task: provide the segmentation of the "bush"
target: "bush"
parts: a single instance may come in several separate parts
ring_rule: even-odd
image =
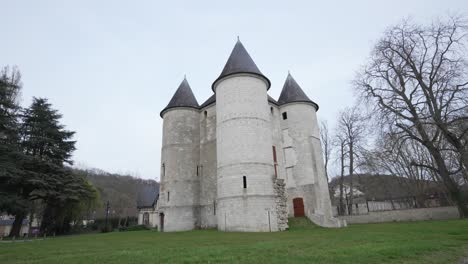
[[[143,225],[134,225],[136,226],[125,227],[121,227],[120,226],[119,231],[134,231],[149,230],[149,228],[147,226]]]
[[[110,232],[114,230],[113,229],[111,225],[105,225],[101,227],[101,232],[104,233]]]

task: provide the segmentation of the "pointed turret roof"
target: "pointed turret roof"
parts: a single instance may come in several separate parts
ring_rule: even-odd
[[[184,78],[184,79],[179,86],[169,103],[161,112],[160,115],[162,117],[164,112],[168,110],[169,109],[179,107],[187,107],[199,109],[199,105],[194,95],[186,78]]]
[[[278,100],[278,105],[282,105],[293,102],[301,102],[310,103],[314,105],[317,110],[319,109],[318,105],[309,98],[304,92],[300,86],[299,86],[290,73],[288,73],[288,75],[284,84],[282,91]]]
[[[215,84],[221,79],[227,76],[239,73],[248,73],[257,75],[263,78],[267,81],[268,85],[267,89],[269,89],[271,84],[268,78],[264,76],[258,68],[253,60],[239,39],[238,40],[233,49],[230,56],[227,61],[225,65],[223,70],[218,78],[213,82],[212,88],[214,91]]]

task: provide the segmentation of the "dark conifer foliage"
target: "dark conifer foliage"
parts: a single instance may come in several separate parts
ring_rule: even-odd
[[[25,109],[22,121],[22,146],[25,154],[39,158],[39,159],[59,165],[63,165],[63,163],[73,164],[70,158],[75,148],[75,141],[70,140],[73,136],[75,132],[65,130],[63,125],[59,123],[62,116],[58,111],[52,108],[51,104],[45,98],[33,98],[33,102],[29,108]]]
[[[4,68],[0,73],[0,212],[5,212],[16,217],[9,236],[19,236],[23,220],[29,215],[34,215],[41,219],[41,231],[45,233],[64,233],[69,231],[71,222],[79,218],[84,210],[95,205],[99,195],[93,185],[82,175],[77,174],[65,165],[72,164],[71,156],[75,148],[75,143],[72,139],[75,132],[66,130],[61,121],[61,115],[45,98],[34,98],[30,107],[22,110],[18,103],[21,87],[19,70]],[[45,210],[37,210],[41,207]]]
[[[21,76],[18,70],[14,67],[10,72],[10,69],[6,67],[0,71],[0,140],[1,146],[10,148],[18,143],[18,122],[17,118],[20,108],[18,103],[21,87]]]

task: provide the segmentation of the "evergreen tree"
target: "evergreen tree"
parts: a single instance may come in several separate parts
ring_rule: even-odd
[[[75,141],[70,140],[73,136],[75,132],[65,130],[63,125],[59,123],[62,116],[57,110],[51,108],[51,104],[47,102],[47,99],[41,98],[33,98],[32,106],[24,111],[22,126],[22,146],[25,154],[36,157],[44,161],[52,163],[63,167],[64,163],[72,164],[70,158],[75,148]]]
[[[61,232],[64,218],[64,212],[69,204],[74,202],[78,202],[82,196],[80,192],[87,192],[81,188],[85,185],[79,179],[72,174],[70,170],[64,167],[65,164],[72,164],[70,158],[75,148],[75,141],[70,140],[75,133],[65,130],[63,125],[59,122],[62,116],[57,110],[53,109],[50,103],[45,98],[34,98],[30,107],[24,111],[21,128],[22,146],[24,153],[39,162],[32,162],[27,170],[33,172],[28,175],[37,180],[36,188],[30,194],[30,198],[35,199],[41,199],[45,204],[45,209],[41,225],[41,230],[48,233]]]
[[[24,172],[19,164],[23,162],[25,157],[21,152],[19,147],[19,126],[18,117],[21,108],[18,103],[21,89],[21,75],[15,67],[10,71],[9,67],[4,67],[0,72],[0,212],[6,212],[16,216],[21,222],[16,221],[12,229],[13,234],[18,235],[20,230],[22,221],[26,215],[29,201],[22,196],[23,189],[21,183]]]
[[[20,109],[18,102],[21,89],[21,75],[15,67],[10,73],[9,67],[5,67],[0,72],[0,145],[7,148],[15,147],[18,142],[18,113]]]
[[[19,72],[15,69],[11,72],[6,68],[0,72],[0,211],[16,216],[9,236],[18,236],[23,222],[35,201],[39,201],[45,208],[41,225],[41,231],[49,233],[61,233],[69,231],[71,222],[77,218],[83,210],[98,199],[98,191],[83,177],[64,165],[72,165],[71,156],[75,148],[75,143],[72,139],[74,132],[66,130],[60,122],[61,114],[56,110],[44,98],[33,98],[33,102],[29,108],[22,110],[18,104],[21,85]]]

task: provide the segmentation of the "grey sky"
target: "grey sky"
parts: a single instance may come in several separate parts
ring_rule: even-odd
[[[65,116],[63,120],[68,129],[76,131],[77,149],[74,156],[75,163],[114,172],[129,172],[143,178],[159,179],[160,147],[162,123],[158,113],[168,102],[185,74],[200,104],[212,94],[211,85],[221,71],[234,45],[238,35],[260,69],[273,83],[269,94],[276,100],[289,70],[308,95],[320,105],[319,118],[328,120],[331,126],[340,109],[352,103],[350,84],[355,72],[366,60],[372,46],[386,28],[411,15],[417,22],[427,22],[448,12],[467,14],[468,1],[394,1],[185,1],[32,1],[6,0],[1,2],[0,31],[0,66],[17,64],[23,75],[23,105],[29,105],[32,96],[49,98],[51,103]]]

